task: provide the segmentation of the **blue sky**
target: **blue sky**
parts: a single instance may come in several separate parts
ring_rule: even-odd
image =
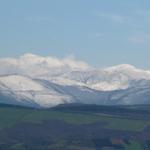
[[[141,68],[146,68],[150,69],[150,0],[127,0],[123,1],[119,0],[23,0],[25,1],[17,0],[0,0],[0,57],[7,57],[18,56],[28,52],[45,56],[50,55],[60,57],[65,57],[69,55],[73,55],[77,58],[85,61],[94,66],[102,67],[125,63],[131,64]]]

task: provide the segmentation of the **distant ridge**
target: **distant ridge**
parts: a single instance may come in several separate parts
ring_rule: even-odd
[[[134,66],[127,64],[123,64],[102,69],[98,69],[93,67],[82,61],[80,61],[70,57],[62,59],[57,59],[59,58],[49,56],[47,57],[38,56],[33,54],[26,54],[17,58],[0,58],[0,102],[3,103],[24,106],[39,108],[47,108],[56,106],[60,104],[68,104],[72,103],[106,105],[129,105],[150,104],[150,71],[146,70],[139,69]]]

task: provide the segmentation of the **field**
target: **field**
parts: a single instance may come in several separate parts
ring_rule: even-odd
[[[110,149],[137,150],[143,149],[150,150],[150,139],[150,116],[149,109],[144,106],[125,107],[119,106],[114,111],[113,106],[111,107],[88,105],[69,105],[61,106],[51,109],[36,109],[5,105],[0,105],[0,149],[33,149],[38,147],[39,149],[48,150],[48,149],[57,150],[65,149],[72,150],[84,149],[89,150],[95,150],[99,149],[106,150]]]

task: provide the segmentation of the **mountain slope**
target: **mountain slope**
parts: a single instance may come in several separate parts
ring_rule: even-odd
[[[133,66],[126,64],[111,67],[103,69],[98,69],[91,67],[85,63],[77,60],[73,58],[60,59],[52,57],[44,57],[38,56],[31,54],[26,54],[18,58],[6,58],[0,59],[0,102],[4,103],[22,105],[33,107],[52,107],[59,104],[68,103],[74,103],[97,104],[113,105],[124,104],[150,104],[150,89],[150,71],[141,70],[136,68]]]
[[[38,82],[33,80],[28,77],[26,77],[18,75],[9,75],[7,76],[1,76],[0,79],[0,92],[3,97],[9,97],[9,99],[14,98],[12,99],[11,103],[13,103],[14,100],[13,99],[15,99],[15,103],[21,104],[28,105],[43,107],[47,107],[54,106],[65,101],[67,102],[68,98],[70,101],[69,96],[62,94],[56,91],[51,87],[48,88],[44,86]],[[9,102],[7,103],[10,103],[10,99]]]

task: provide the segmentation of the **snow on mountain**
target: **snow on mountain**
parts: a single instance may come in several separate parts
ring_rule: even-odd
[[[64,74],[63,73],[63,77],[69,79],[83,84],[89,87],[90,88],[101,91],[110,91],[120,89],[125,89],[129,87],[130,85],[130,81],[135,80],[140,80],[144,79],[149,80],[150,78],[150,72],[138,69],[137,69],[133,66],[125,64],[122,65],[111,67],[104,69],[97,69],[81,71],[75,71]]]
[[[24,91],[31,90],[35,89],[33,90],[38,91],[44,90],[42,86],[30,79],[29,78],[17,75],[10,75],[6,76],[0,76],[0,83],[4,85],[6,85],[4,86],[8,88],[8,89],[16,91],[19,90]]]
[[[15,104],[28,106],[41,107],[51,107],[59,104],[66,103],[75,103],[116,104],[131,104],[150,103],[149,97],[150,87],[150,71],[142,70],[130,65],[126,64],[110,67],[104,69],[100,69],[94,68],[90,66],[86,63],[82,61],[77,60],[74,58],[70,57],[62,59],[59,59],[55,57],[43,57],[31,54],[26,54],[17,58],[4,58],[0,59],[0,102],[3,103]],[[144,97],[142,101],[140,100]]]
[[[123,64],[121,65],[110,67],[104,70],[110,73],[121,74],[125,76],[131,80],[135,80],[146,79],[150,79],[150,71],[141,70],[136,68],[136,67],[126,64]]]
[[[1,76],[0,79],[0,93],[3,95],[9,95],[14,96],[12,97],[16,99],[16,104],[18,101],[18,105],[19,104],[23,102],[24,105],[30,106],[32,104],[33,107],[35,103],[36,106],[43,107],[49,107],[57,105],[63,102],[67,102],[67,101],[71,102],[71,97],[67,95],[63,94],[62,94],[58,92],[52,88],[48,88],[44,86],[40,83],[34,80],[27,77],[22,76],[18,75],[9,75],[5,76]]]

